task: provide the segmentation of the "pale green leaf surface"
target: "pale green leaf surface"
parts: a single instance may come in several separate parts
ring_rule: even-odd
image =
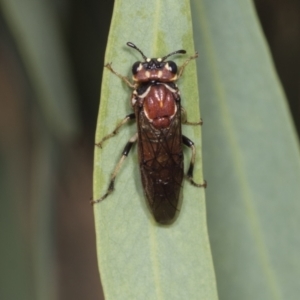
[[[204,173],[208,183],[207,195],[209,231],[220,299],[230,300],[275,299],[299,299],[300,289],[299,281],[300,275],[300,231],[300,171],[299,146],[283,92],[275,71],[251,1],[215,0],[193,1],[192,7],[195,43],[200,55],[198,61],[198,69],[203,126]]]
[[[155,223],[146,206],[140,179],[136,147],[135,146],[124,164],[116,180],[114,192],[102,202],[94,206],[97,240],[97,249],[100,273],[106,299],[216,299],[217,295],[206,225],[204,189],[195,188],[185,181],[183,192],[183,202],[179,216],[173,224],[168,226],[160,226]],[[134,42],[147,56],[158,57],[182,48],[186,49],[189,55],[194,54],[189,1],[133,1],[129,1],[116,1],[106,53],[105,62],[113,62],[114,69],[123,75],[130,76],[132,64],[141,58],[138,52],[124,45],[129,41]],[[132,111],[130,106],[131,90],[118,78],[104,69],[101,98],[101,105],[96,136],[97,141],[113,130],[117,122]],[[136,124],[125,126],[116,137],[107,141],[102,149],[96,149],[95,154],[94,199],[100,198],[107,189],[110,174],[119,159],[124,146],[128,140],[136,131]],[[179,83],[184,105],[187,110],[189,120],[195,121],[200,119],[195,63],[191,61]],[[183,132],[197,143],[197,156],[195,180],[202,182],[200,132],[200,127],[184,127]],[[173,58],[179,65],[188,57],[179,55]],[[189,151],[185,151],[185,165],[191,156]]]

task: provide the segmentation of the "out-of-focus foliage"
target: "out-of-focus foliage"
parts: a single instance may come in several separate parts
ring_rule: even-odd
[[[92,212],[88,202],[92,192],[91,186],[93,139],[97,106],[99,101],[100,61],[101,52],[100,25],[96,28],[90,22],[97,19],[92,17],[98,9],[92,9],[96,1],[54,3],[50,1],[13,1],[0,0],[0,122],[1,202],[0,235],[1,239],[0,254],[1,267],[0,276],[0,299],[76,299],[84,299],[89,291],[93,292],[94,297],[98,297],[100,290],[96,265]],[[105,19],[109,22],[111,8],[107,7],[102,19],[103,39],[102,44],[106,42],[107,34]]]
[[[204,121],[203,138],[204,174],[209,184],[207,191],[208,225],[220,299],[263,299],[298,299],[300,290],[298,279],[300,275],[300,236],[298,232],[300,227],[300,208],[299,204],[300,186],[300,161],[298,140],[281,86],[279,82],[265,41],[252,4],[248,1],[214,1],[205,0],[192,2],[194,33],[196,47],[200,54],[198,64],[201,110]]]

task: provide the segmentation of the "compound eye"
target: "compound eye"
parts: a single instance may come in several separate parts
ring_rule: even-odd
[[[171,61],[169,61],[168,64],[168,69],[171,73],[176,74],[177,72],[177,66],[175,62]]]
[[[142,69],[142,65],[141,62],[135,62],[132,67],[132,71],[133,75],[135,75]]]

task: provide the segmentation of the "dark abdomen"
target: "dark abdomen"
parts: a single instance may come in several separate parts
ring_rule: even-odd
[[[174,218],[178,210],[178,205],[180,196],[180,192],[183,178],[183,159],[181,135],[180,112],[180,107],[171,120],[168,128],[156,129],[151,123],[142,110],[137,113],[138,121],[138,135],[139,157],[141,176],[142,182],[149,206],[157,223],[170,223]]]

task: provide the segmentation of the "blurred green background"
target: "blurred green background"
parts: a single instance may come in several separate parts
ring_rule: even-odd
[[[104,54],[112,11],[113,2],[105,0],[100,1],[90,0],[56,1],[0,0],[0,187],[1,191],[0,224],[0,299],[101,299],[102,292],[100,287],[96,258],[93,214],[88,200],[92,195],[92,173],[94,138]],[[281,80],[285,90],[298,133],[300,132],[300,55],[300,2],[296,0],[256,0],[255,4]]]

